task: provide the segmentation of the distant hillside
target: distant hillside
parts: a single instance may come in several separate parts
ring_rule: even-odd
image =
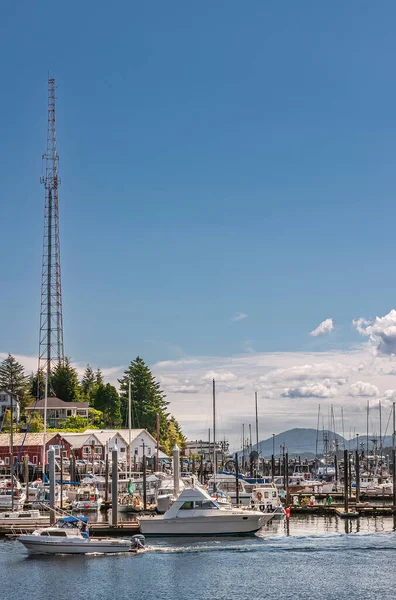
[[[323,434],[327,434],[329,438],[332,442],[338,439],[339,447],[343,447],[344,441],[348,449],[348,442],[341,436],[330,431],[320,431],[317,435],[317,430],[309,428],[295,428],[276,435],[274,440],[275,456],[279,456],[280,452],[280,446],[285,446],[289,454],[294,454],[304,456],[315,455],[316,447],[316,440],[318,435],[318,453],[323,453]],[[259,449],[263,457],[270,457],[273,452],[273,438],[271,437],[259,443]],[[256,444],[252,447],[256,450]],[[352,441],[351,448],[352,450]]]

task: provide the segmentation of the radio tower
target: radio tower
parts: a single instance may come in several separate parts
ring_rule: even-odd
[[[56,149],[55,83],[55,79],[48,79],[48,108],[47,147],[42,159],[45,163],[45,176],[40,178],[40,182],[44,184],[45,195],[44,230],[41,290],[40,330],[39,341],[39,370],[48,380],[52,369],[56,364],[64,360],[61,280],[58,199],[58,186],[60,182],[58,175],[58,157]]]

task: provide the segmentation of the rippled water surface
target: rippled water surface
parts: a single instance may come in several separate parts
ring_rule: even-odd
[[[19,600],[23,597],[33,600],[127,599],[164,600],[303,599],[333,600],[344,599],[394,599],[396,586],[396,538],[394,519],[385,517],[363,518],[349,523],[334,517],[301,517],[271,525],[254,537],[211,539],[149,539],[147,550],[143,554],[39,557],[28,556],[24,548],[16,541],[0,541],[1,597],[10,600]]]

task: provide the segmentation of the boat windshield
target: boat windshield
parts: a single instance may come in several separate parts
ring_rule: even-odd
[[[218,503],[214,501],[210,500],[207,500],[203,501],[188,501],[184,502],[180,508],[180,510],[185,510],[202,509],[206,510],[207,509],[218,509],[219,507]]]

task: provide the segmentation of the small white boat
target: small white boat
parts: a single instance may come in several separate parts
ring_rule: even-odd
[[[261,484],[254,488],[251,497],[251,508],[254,510],[259,510],[262,512],[268,512],[273,514],[273,519],[278,520],[283,519],[286,513],[280,499],[277,487],[272,483],[268,484]]]
[[[209,535],[213,536],[220,535],[239,535],[255,533],[273,518],[272,513],[265,513],[234,508],[223,508],[202,489],[196,488],[192,489],[185,489],[176,499],[164,515],[152,516],[142,516],[138,519],[141,531],[144,535],[161,536],[178,536],[187,535],[192,536]]]
[[[16,510],[24,509],[23,508],[26,498],[26,494],[24,490],[18,480],[15,477],[14,480],[13,493],[12,490],[12,483],[11,479],[2,479],[0,482],[0,510],[5,510],[10,511],[13,507],[15,511]]]
[[[119,497],[118,510],[120,512],[128,513],[133,512],[139,512],[144,509],[144,505],[140,494],[128,493]]]
[[[77,491],[75,499],[72,504],[72,510],[75,511],[83,510],[86,511],[99,511],[103,502],[103,499],[100,495],[97,489],[90,486],[85,486]]]
[[[49,515],[42,515],[39,510],[27,510],[23,511],[13,511],[2,513],[0,513],[0,524],[15,524],[22,523],[26,524],[35,523],[39,521],[49,522]]]
[[[344,519],[357,518],[360,516],[358,511],[350,509],[346,512],[344,508],[338,508],[334,511],[339,517]]]
[[[70,517],[61,518],[53,527],[39,528],[32,533],[19,536],[18,539],[31,554],[77,554],[98,553],[105,554],[123,552],[128,552],[131,548],[132,544],[131,540],[111,538],[93,539],[89,538],[88,525],[88,519],[85,517]]]

